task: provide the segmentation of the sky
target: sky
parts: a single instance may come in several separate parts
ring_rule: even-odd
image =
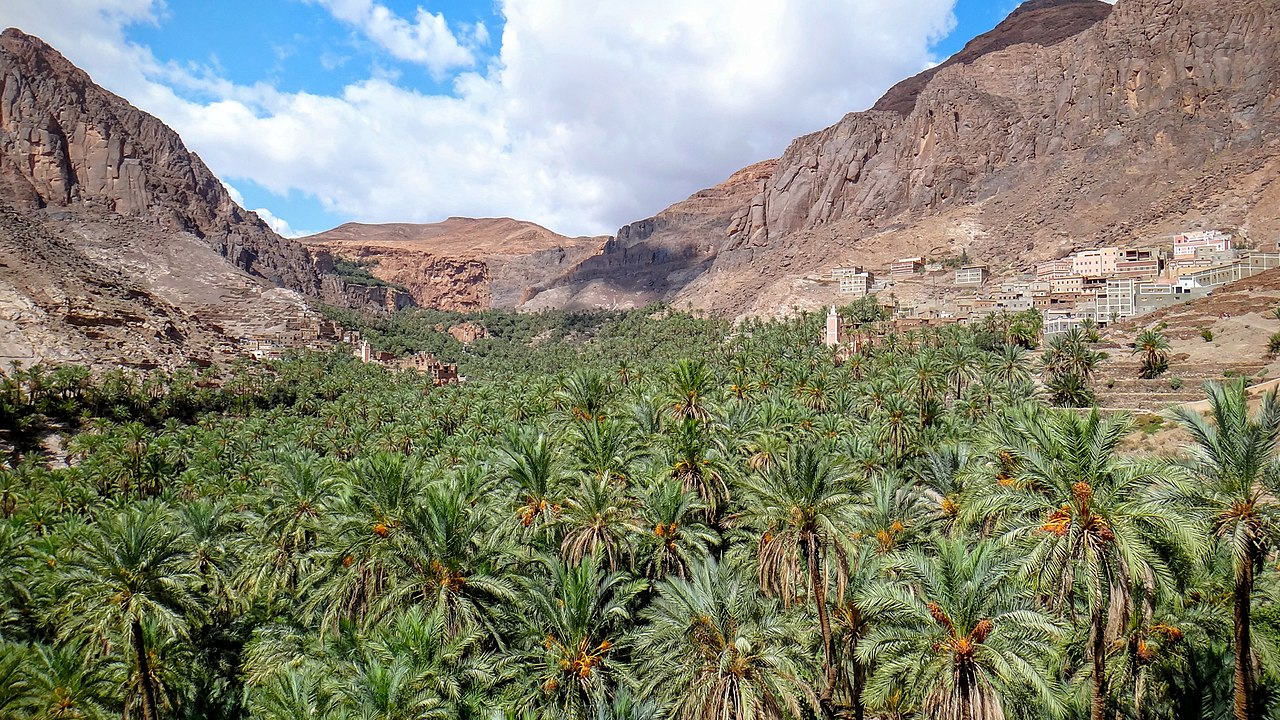
[[[520,218],[568,235],[611,234],[623,224],[645,218],[754,162],[778,156],[795,137],[827,127],[848,112],[866,109],[892,84],[944,59],[1016,8],[1014,0],[171,0],[3,0],[0,23],[42,37],[108,89],[172,126],[242,203],[288,237],[319,232],[346,222],[435,222],[451,216]]]

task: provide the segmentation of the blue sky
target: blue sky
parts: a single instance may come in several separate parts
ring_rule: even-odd
[[[620,224],[645,217],[748,164],[780,153],[791,139],[871,104],[892,83],[946,57],[997,23],[1017,5],[1009,0],[649,0],[644,3],[574,0],[11,0],[0,7],[0,21],[44,37],[104,85],[169,123],[244,200],[288,234],[326,229],[346,221],[435,221],[451,215],[506,215],[530,219],[567,234],[610,233]]]

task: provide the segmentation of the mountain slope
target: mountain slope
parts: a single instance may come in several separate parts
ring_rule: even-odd
[[[833,127],[796,140],[783,155],[765,190],[737,214],[713,268],[678,297],[732,312],[768,312],[806,300],[791,293],[788,279],[769,275],[777,256],[792,257],[791,277],[845,262],[882,268],[896,255],[967,253],[1002,270],[1015,270],[1075,247],[1111,242],[1136,244],[1192,226],[1233,227],[1242,235],[1272,227],[1280,210],[1263,200],[1280,171],[1276,138],[1280,60],[1277,0],[1120,0],[1107,18],[1072,38],[1052,45],[1019,44],[941,70],[928,81],[908,115],[874,110],[848,115]]]
[[[1110,243],[1141,244],[1194,227],[1226,227],[1254,243],[1271,244],[1280,228],[1280,208],[1273,189],[1280,174],[1280,51],[1277,46],[1280,0],[1118,0],[1114,8],[1096,0],[1032,0],[944,64],[894,86],[872,110],[847,114],[838,124],[795,140],[731,212],[708,215],[696,229],[672,226],[660,242],[665,247],[702,246],[699,262],[684,273],[662,274],[661,298],[733,314],[772,314],[835,299],[812,280],[839,264],[859,264],[883,273],[894,258],[912,255],[942,257],[965,254],[1001,273],[1017,272],[1076,248]],[[630,276],[654,271],[641,263],[595,273],[596,282],[625,290]],[[578,285],[573,271],[543,295],[572,297]],[[609,245],[625,247],[630,225]],[[605,264],[595,257],[580,265]]]
[[[155,118],[94,84],[89,76],[39,39],[11,28],[0,35],[0,156],[0,184],[5,198],[22,209],[62,207],[103,211],[148,219],[164,229],[194,234],[239,268],[277,284],[315,297],[320,295],[320,278],[302,246],[276,235],[259,217],[236,206],[223,186],[198,157],[187,150],[176,133]]]
[[[397,307],[405,302],[393,290],[352,285],[328,273],[327,258],[315,258],[299,243],[278,236],[256,215],[234,204],[224,186],[168,126],[94,84],[88,76],[39,39],[12,28],[0,35],[0,250],[0,361],[27,364],[39,361],[146,367],[215,361],[259,344],[298,345],[319,339],[320,317],[309,309],[304,298],[357,307]]]
[[[775,163],[771,159],[740,170],[723,183],[701,191],[651,217],[626,225],[595,254],[585,258],[570,267],[546,287],[537,288],[521,307],[529,309],[556,307],[578,309],[595,307],[633,308],[664,300],[710,266],[723,240],[725,228],[735,211],[761,190],[761,184],[773,171]]]
[[[382,280],[406,287],[417,305],[453,310],[474,310],[492,307],[511,308],[524,300],[536,288],[560,274],[569,265],[599,250],[605,238],[562,236],[533,223],[505,218],[474,219],[453,217],[439,223],[423,224],[394,223],[374,225],[351,223],[300,240],[315,251],[372,264],[367,270]]]

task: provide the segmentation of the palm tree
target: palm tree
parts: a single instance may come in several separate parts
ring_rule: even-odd
[[[1049,342],[1042,358],[1042,363],[1050,378],[1048,387],[1056,403],[1079,407],[1092,403],[1092,393],[1087,387],[1098,364],[1103,358],[1102,354],[1093,349],[1083,331],[1078,328],[1072,328],[1066,333],[1055,335]]]
[[[657,698],[674,720],[699,720],[709,717],[724,720],[778,720],[784,716],[803,717],[806,711],[819,711],[818,697],[804,680],[805,655],[795,640],[799,631],[773,601],[766,600],[755,586],[730,568],[711,561],[693,566],[688,579],[672,578],[657,586],[657,597],[641,616],[648,623],[636,646],[643,696]]]
[[[385,617],[408,605],[425,608],[440,619],[442,633],[451,638],[475,627],[484,627],[494,636],[498,635],[492,620],[498,602],[514,598],[514,588],[508,576],[509,563],[504,553],[507,546],[493,529],[492,517],[481,495],[467,491],[459,478],[431,483],[425,487],[418,505],[404,519],[403,544],[398,560],[403,567],[398,583],[379,604],[379,617]]]
[[[594,556],[586,556],[580,564],[571,565],[554,558],[542,558],[521,581],[521,592],[512,609],[522,642],[515,651],[528,681],[527,690],[515,699],[516,706],[533,718],[584,720],[604,705],[614,689],[629,678],[625,666],[614,658],[625,657],[626,628],[632,617],[634,602],[646,584],[623,574],[606,572]]]
[[[823,673],[825,681],[821,696],[825,715],[832,716],[831,699],[836,682],[831,629],[828,615],[827,594],[831,581],[835,581],[838,596],[842,595],[848,564],[847,542],[856,528],[855,499],[850,487],[851,476],[823,447],[797,443],[791,446],[785,459],[762,474],[750,477],[744,482],[748,495],[738,519],[743,527],[757,537],[756,557],[760,586],[768,595],[780,597],[786,606],[795,601],[801,589],[806,589],[819,621],[823,648]]]
[[[558,395],[558,399],[562,406],[568,409],[573,418],[579,420],[603,420],[612,396],[612,391],[606,374],[593,370],[579,370],[566,378]]]
[[[120,716],[120,682],[108,669],[107,664],[98,658],[81,642],[72,641],[53,646],[38,644],[25,653],[17,656],[25,660],[24,676],[16,686],[9,686],[10,690],[22,691],[26,698],[16,709],[25,709],[26,714],[2,707],[4,717],[43,719],[100,720]]]
[[[1168,339],[1156,328],[1147,328],[1138,334],[1131,355],[1142,355],[1142,365],[1139,378],[1148,379],[1154,379],[1167,370],[1169,362],[1168,353],[1170,346]]]
[[[1119,444],[1135,427],[1131,416],[1120,414],[1103,417],[1096,409],[1086,415],[1064,410],[1020,410],[995,427],[990,449],[990,476],[997,480],[986,485],[973,483],[975,499],[964,506],[962,515],[971,522],[984,522],[994,516],[1007,539],[1025,550],[1024,568],[1039,589],[1070,608],[1077,583],[1085,581],[1089,608],[1089,655],[1092,665],[1091,718],[1101,720],[1108,716],[1110,686],[1106,670],[1108,617],[1113,608],[1113,594],[1126,592],[1138,577],[1168,587],[1176,585],[1175,569],[1193,567],[1189,556],[1200,551],[1198,528],[1169,504],[1155,502],[1150,489],[1175,479],[1166,466],[1152,462],[1123,459],[1117,453]]]
[[[700,499],[709,521],[713,523],[717,522],[724,507],[728,505],[730,499],[729,486],[725,479],[729,471],[721,455],[711,442],[711,432],[705,424],[691,419],[686,419],[677,423],[670,433],[662,435],[670,467],[670,476],[679,482],[686,490],[696,493]]]
[[[666,402],[670,415],[676,419],[704,421],[710,419],[710,412],[707,405],[710,395],[715,387],[715,377],[704,361],[684,359],[678,362],[672,369],[670,375],[670,385],[666,395]]]
[[[332,692],[324,686],[322,671],[318,666],[309,666],[305,669],[286,669],[274,675],[261,685],[250,685],[246,692],[246,704],[253,718],[263,720],[296,720],[300,718],[327,717],[337,706]]]
[[[636,512],[636,503],[619,481],[607,474],[601,475],[587,475],[577,490],[565,500],[564,513],[559,522],[563,528],[561,552],[567,562],[578,564],[586,556],[596,555],[613,571],[618,570],[624,557],[632,557],[629,538],[640,530]]]
[[[893,581],[871,586],[866,592],[865,604],[882,617],[877,628],[870,633],[859,650],[860,660],[877,666],[864,695],[871,706],[884,706],[895,693],[901,693],[933,720],[1003,720],[1003,706],[1026,689],[1039,699],[1044,715],[1057,716],[1063,711],[1052,676],[1060,630],[1051,618],[1033,608],[1033,599],[1015,577],[1018,565],[991,543],[937,539],[923,547],[915,546],[890,562]]]
[[[278,593],[292,595],[313,571],[319,541],[338,482],[328,464],[311,450],[283,453],[268,473],[271,481],[250,505],[247,511],[246,525],[257,530],[257,544],[245,554],[245,562],[239,569],[238,585],[251,597],[275,598]]]
[[[1206,482],[1195,487],[1195,504],[1208,511],[1212,533],[1226,548],[1232,560],[1234,586],[1232,591],[1235,651],[1234,713],[1237,720],[1252,720],[1257,717],[1251,626],[1251,601],[1256,575],[1280,535],[1280,466],[1277,462],[1276,443],[1280,436],[1280,406],[1274,390],[1263,396],[1257,411],[1251,417],[1243,378],[1225,386],[1211,382],[1204,387],[1209,398],[1211,422],[1186,406],[1174,409],[1173,416],[1197,443],[1189,449],[1191,469]]]
[[[185,537],[175,530],[176,522],[166,507],[156,503],[143,503],[118,513],[110,513],[101,517],[68,562],[59,583],[62,590],[64,636],[83,633],[106,642],[119,637],[127,638],[133,652],[134,668],[141,690],[143,720],[159,720],[159,693],[143,626],[146,622],[167,635],[185,636],[191,620],[201,615],[198,599],[191,587],[200,580],[191,565]]]
[[[564,477],[554,442],[544,433],[511,433],[501,450],[504,456],[503,474],[506,479],[515,484],[518,500],[516,515],[523,527],[544,526],[552,520],[560,505],[561,487]]]
[[[705,560],[710,549],[719,544],[719,537],[702,521],[702,505],[697,496],[683,487],[681,483],[673,479],[659,478],[646,490],[639,512],[641,523],[641,535],[637,545],[640,568],[649,579],[662,579],[670,575],[685,577],[691,568]]]

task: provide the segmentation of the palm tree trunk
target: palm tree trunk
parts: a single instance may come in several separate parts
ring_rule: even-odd
[[[835,670],[832,660],[833,649],[832,644],[832,637],[825,599],[825,580],[819,577],[819,559],[816,538],[810,533],[805,535],[805,541],[808,569],[813,598],[818,616],[823,643],[823,668],[826,681],[819,698],[824,718],[831,720],[835,717],[832,705],[832,697],[835,684]]]
[[[859,639],[855,625],[851,655],[854,659],[854,664],[852,685],[854,720],[864,720],[865,708],[861,697],[865,684],[866,670],[863,664],[856,659]]]
[[[1254,720],[1250,611],[1252,590],[1254,582],[1254,560],[1252,556],[1245,559],[1244,567],[1237,572],[1233,598],[1235,646],[1236,652],[1234,675],[1234,698],[1233,702],[1234,716],[1235,720]]]
[[[1107,609],[1110,599],[1105,587],[1105,581],[1100,573],[1096,583],[1096,589],[1090,621],[1090,645],[1093,669],[1093,683],[1091,701],[1091,720],[1106,720],[1107,710],[1108,685],[1105,670],[1106,651],[1105,634],[1107,615]]]
[[[131,629],[131,642],[136,658],[142,695],[143,716],[144,720],[158,720],[157,701],[157,693],[153,683],[148,655],[144,644],[143,631],[140,621],[136,617],[132,620]]]
[[[972,693],[972,676],[966,668],[962,667],[959,673],[958,689],[960,702],[959,715],[960,720],[973,720]]]

